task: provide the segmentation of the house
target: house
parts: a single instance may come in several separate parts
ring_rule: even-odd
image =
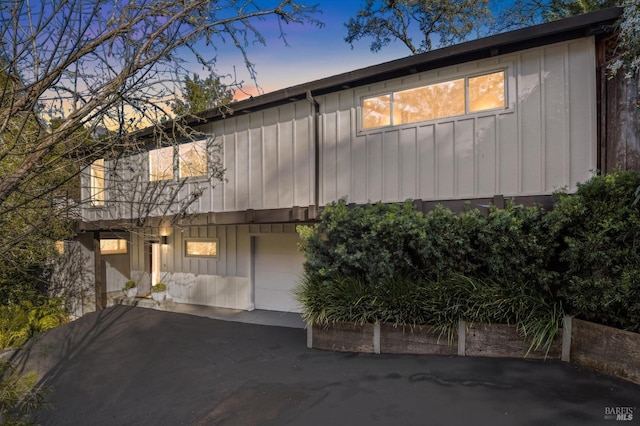
[[[136,167],[107,160],[94,163],[84,179],[82,191],[85,201],[77,240],[93,271],[96,304],[104,307],[130,277],[138,282],[140,296],[148,292],[152,284],[163,281],[173,302],[249,310],[260,309],[296,312],[300,309],[291,293],[302,272],[303,256],[298,252],[296,226],[317,221],[321,207],[345,196],[350,203],[415,201],[416,208],[426,212],[439,202],[455,210],[469,203],[473,206],[500,205],[512,197],[516,203],[550,205],[552,192],[559,188],[574,189],[598,170],[624,166],[638,147],[638,140],[624,141],[624,123],[612,125],[622,102],[608,102],[608,93],[627,83],[607,81],[605,73],[612,26],[622,11],[614,8],[488,37],[307,83],[235,103],[233,115],[210,111],[193,125],[208,137],[156,149],[151,130],[137,136],[150,141],[150,150],[131,159]],[[133,230],[117,226],[119,220],[138,221],[140,212],[127,206],[127,199],[143,199],[150,194],[139,188],[145,182],[163,182],[163,189],[178,194],[198,194],[185,206],[169,197]],[[130,198],[113,199],[104,175],[128,169],[143,170],[141,180],[129,179]],[[211,186],[207,163],[221,160],[226,180]]]

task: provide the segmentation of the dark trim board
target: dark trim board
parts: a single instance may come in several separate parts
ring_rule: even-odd
[[[112,220],[108,221],[80,222],[78,226],[79,232],[100,231],[114,231],[135,228],[150,228],[175,225],[184,226],[227,225],[260,224],[295,223],[314,222],[319,220],[322,207],[310,206],[303,207],[295,206],[291,208],[264,210],[248,210],[229,212],[217,212],[198,214],[179,218],[170,216],[162,218],[150,218],[142,224],[135,221]],[[450,200],[413,200],[416,210],[426,214],[439,205],[458,213],[470,209],[477,209],[485,213],[492,204],[502,209],[511,199],[516,206],[527,206],[538,205],[547,210],[553,208],[553,195],[540,195],[505,197],[501,195],[497,195],[491,198],[481,198]]]

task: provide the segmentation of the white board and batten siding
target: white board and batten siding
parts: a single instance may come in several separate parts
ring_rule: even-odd
[[[342,91],[319,97],[322,116],[320,157],[321,166],[320,201],[321,206],[346,196],[349,202],[363,203],[370,201],[398,202],[408,199],[439,200],[490,197],[497,194],[508,196],[549,194],[560,188],[575,190],[577,183],[588,180],[596,166],[596,88],[594,39],[589,37],[426,72],[365,87]],[[497,69],[507,69],[507,108],[424,122],[362,131],[359,117],[361,98],[382,93],[440,82]]]
[[[206,178],[190,178],[180,190],[179,200],[188,199],[191,194],[203,188],[202,194],[187,210],[189,214],[287,208],[295,206],[308,206],[314,204],[315,155],[314,142],[314,107],[308,100],[302,100],[281,106],[234,117],[228,117],[224,120],[207,124],[198,129],[213,136],[223,146],[224,181],[209,182]],[[136,217],[140,205],[139,198],[146,201],[150,199],[148,193],[141,194],[134,189],[115,191],[107,191],[107,207],[83,208],[83,217],[87,221],[118,219]],[[131,159],[135,164],[136,177],[120,179],[126,184],[145,176],[148,165],[147,155],[141,155]],[[83,176],[83,199],[89,199],[88,178]],[[178,213],[180,202],[175,202],[165,213],[172,214]],[[160,215],[166,203],[160,201],[160,207],[152,211],[151,216]],[[123,199],[114,201],[116,195]],[[122,174],[126,175],[124,164]],[[177,183],[173,183],[171,187],[176,188]]]
[[[298,312],[299,308],[294,299],[293,290],[299,280],[304,259],[298,248],[299,239],[293,224],[280,225],[212,225],[165,229],[161,232],[168,235],[168,244],[161,246],[161,279],[168,287],[169,297],[175,302],[246,310],[261,309]],[[146,236],[142,234],[132,235],[131,253],[132,277],[138,281],[148,279],[145,261],[145,244],[162,230],[156,229]],[[185,257],[184,252],[185,239],[216,239],[218,243],[218,258],[203,258]]]
[[[225,181],[219,183],[213,188],[205,192],[190,213],[223,212],[266,209],[289,208],[293,206],[308,206],[313,204],[314,155],[313,138],[313,109],[311,103],[305,100],[266,110],[230,118],[207,125],[206,131],[214,135],[223,145],[223,162]]]

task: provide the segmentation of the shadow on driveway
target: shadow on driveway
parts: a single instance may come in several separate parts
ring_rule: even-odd
[[[135,307],[117,306],[87,316],[45,334],[14,355],[13,359],[27,371],[36,370],[44,385],[52,389],[51,402],[55,408],[38,414],[37,421],[45,425],[433,425],[610,425],[622,423],[604,418],[610,408],[631,407],[634,419],[621,424],[640,424],[640,386],[593,373],[558,361],[531,361],[516,359],[335,353],[305,348],[305,330],[230,322]]]

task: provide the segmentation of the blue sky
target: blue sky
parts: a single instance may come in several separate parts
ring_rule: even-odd
[[[251,46],[247,49],[250,61],[255,64],[259,86],[265,93],[326,77],[407,56],[411,53],[400,43],[394,43],[377,53],[371,53],[368,40],[359,41],[353,48],[343,40],[347,32],[344,24],[350,17],[355,15],[361,3],[359,0],[321,0],[309,1],[301,0],[297,3],[318,4],[321,13],[316,16],[325,24],[321,28],[310,25],[289,25],[284,27],[288,47],[280,38],[275,20],[271,19],[257,25],[266,39],[267,47],[260,45]],[[228,43],[218,47],[217,73],[226,74],[236,72],[238,79],[245,81],[244,89],[251,94],[256,94],[255,85],[250,81],[239,53]],[[204,77],[206,72],[199,69],[193,69]]]

